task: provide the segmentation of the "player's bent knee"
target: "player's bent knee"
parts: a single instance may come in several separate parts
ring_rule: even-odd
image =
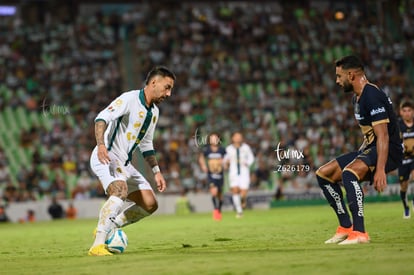
[[[318,169],[315,174],[316,174],[317,178],[320,178],[325,180],[331,183],[335,183],[337,180],[333,177],[332,173],[329,172],[322,167]]]
[[[109,196],[116,196],[124,200],[127,198],[128,190],[127,183],[124,181],[113,181],[108,187],[107,192]]]
[[[155,212],[158,208],[158,204],[156,200],[153,201],[155,202],[149,203],[148,203],[144,206],[143,207],[147,212],[151,214]]]
[[[365,179],[369,169],[367,165],[361,161],[362,164],[358,163],[359,164],[352,163],[344,168],[343,172],[348,171],[356,176],[358,180],[362,180]]]
[[[408,188],[408,181],[402,181],[404,182],[400,182],[400,191],[405,192],[407,192]]]

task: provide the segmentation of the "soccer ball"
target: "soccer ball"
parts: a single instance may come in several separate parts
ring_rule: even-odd
[[[122,253],[124,252],[126,248],[128,243],[128,239],[127,236],[123,230],[118,228],[113,230],[109,233],[105,242],[106,245],[107,243],[108,249],[109,251],[115,253]]]

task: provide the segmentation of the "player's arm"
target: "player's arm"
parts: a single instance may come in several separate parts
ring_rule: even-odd
[[[229,163],[227,159],[227,154],[225,150],[222,158],[222,166],[223,170],[228,170],[229,166]]]
[[[230,154],[230,149],[227,147],[225,150],[225,154],[223,158],[223,166],[225,170],[228,170],[230,166],[230,157],[231,159],[229,152]]]
[[[124,93],[118,97],[114,100],[104,109],[99,113],[95,119],[95,138],[97,143],[98,151],[98,158],[100,162],[104,164],[108,164],[110,160],[107,149],[105,144],[104,135],[106,129],[109,122],[113,121],[121,117],[128,112],[128,102],[131,97],[132,93]]]
[[[199,155],[198,160],[199,165],[201,169],[204,173],[207,173],[208,171],[205,158],[203,153],[202,151]]]
[[[107,125],[105,121],[101,119],[97,119],[95,122],[95,137],[97,145],[97,153],[99,161],[104,164],[108,164],[110,160],[106,146],[104,140],[104,134],[107,127]]]
[[[155,154],[151,154],[147,155],[143,154],[144,156],[144,158],[151,168],[154,175],[154,177],[157,187],[158,191],[162,192],[165,191],[166,187],[166,182],[160,170]]]
[[[157,187],[158,191],[163,192],[166,188],[166,182],[160,170],[157,159],[155,153],[153,142],[154,133],[158,119],[156,119],[155,119],[148,129],[146,133],[138,146],[144,158],[151,168],[154,175],[154,177]],[[155,118],[158,118],[159,114],[157,110],[153,110]]]
[[[255,159],[253,152],[250,146],[248,146],[248,155],[247,164],[249,167],[254,163]]]
[[[376,124],[373,124],[373,129],[375,134],[377,138],[376,144],[377,152],[377,160],[376,171],[374,177],[374,186],[377,191],[381,192],[387,187],[387,182],[385,170],[385,166],[387,161],[389,149],[389,137],[388,132],[387,123],[380,123]]]

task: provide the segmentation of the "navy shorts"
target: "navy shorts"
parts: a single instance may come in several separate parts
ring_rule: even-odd
[[[406,181],[410,178],[410,174],[414,169],[414,159],[410,158],[412,159],[404,159],[401,166],[400,166],[398,170],[398,174],[400,182],[402,181]]]
[[[370,180],[372,183],[372,178],[375,171],[376,166],[377,162],[377,151],[376,146],[372,146],[362,151],[356,151],[344,154],[336,158],[341,169],[342,170],[351,162],[356,159],[360,159],[369,167],[370,173],[365,180]],[[395,148],[395,146],[389,146],[389,152],[385,168],[386,173],[390,172],[400,167],[402,163],[402,156],[403,158],[402,148]]]
[[[210,177],[208,177],[208,183],[211,188],[212,186],[217,187],[219,191],[221,191],[223,187],[224,183],[224,179],[223,178],[221,179],[214,179]]]

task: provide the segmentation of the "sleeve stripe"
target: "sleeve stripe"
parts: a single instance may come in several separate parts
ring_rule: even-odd
[[[105,119],[101,118],[96,118],[95,121],[95,123],[99,121],[103,121],[103,122],[107,123]]]
[[[142,152],[142,154],[144,158],[152,155],[155,155],[155,151],[153,150],[148,151]]]
[[[391,121],[387,118],[388,119],[379,120],[377,121],[373,121],[372,124],[374,126],[379,124],[388,123]]]

